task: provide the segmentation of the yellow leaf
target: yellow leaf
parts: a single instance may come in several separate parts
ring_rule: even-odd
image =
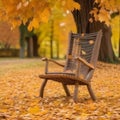
[[[86,55],[86,53],[83,49],[81,52],[82,52],[82,55]]]
[[[31,23],[34,28],[38,28],[39,26],[39,20],[37,18],[33,18],[32,22]]]
[[[41,21],[44,22],[48,22],[48,21],[50,14],[50,13],[49,9],[46,9],[41,13],[40,18],[41,16]]]
[[[31,24],[29,24],[28,29],[30,31],[32,31],[33,27]]]
[[[40,112],[40,108],[37,106],[30,108],[28,110],[29,113],[34,114]]]
[[[74,0],[67,0],[66,3],[67,8],[70,10],[74,10],[74,8],[79,9],[80,9],[80,4],[77,4],[79,3],[72,1]]]
[[[110,23],[110,16],[108,12],[103,8],[101,8],[98,15],[98,18],[100,22],[105,22],[108,26]]]
[[[81,35],[83,38],[85,34],[83,33]]]
[[[93,18],[90,18],[89,21],[91,24],[93,22]]]
[[[93,44],[95,42],[93,40],[89,40],[89,44]]]

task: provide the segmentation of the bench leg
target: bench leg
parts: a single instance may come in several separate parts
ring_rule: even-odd
[[[67,85],[66,85],[62,83],[64,89],[67,96],[71,96],[68,88]]]
[[[76,82],[75,86],[73,98],[74,102],[77,102],[78,96],[78,90],[79,84],[77,83]]]
[[[45,79],[42,84],[40,90],[39,98],[40,97],[44,98],[43,97],[44,89],[46,85],[47,81],[47,79]]]
[[[96,99],[96,98],[91,86],[91,84],[89,84],[88,83],[87,88],[92,99],[94,102]]]

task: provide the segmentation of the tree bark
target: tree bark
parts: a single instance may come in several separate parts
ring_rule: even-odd
[[[57,40],[56,42],[57,52],[56,50],[57,54],[57,59],[59,59],[59,40]]]
[[[33,41],[32,37],[26,37],[27,45],[27,57],[28,57],[32,58],[33,56]]]
[[[95,6],[94,1],[95,0],[74,0],[80,4],[81,8],[80,10],[76,10],[76,8],[73,12],[72,11],[73,15],[76,25],[78,34],[79,33],[85,33],[96,32],[101,29],[102,29],[103,33],[103,35],[101,43],[100,51],[99,56],[99,60],[106,62],[112,62],[116,60],[116,57],[113,50],[111,40],[111,28],[106,26],[104,23],[96,22],[95,21],[92,23],[89,22],[89,18],[92,17],[89,13],[93,8]]]
[[[20,58],[24,58],[25,56],[25,40],[24,42],[25,38],[25,33],[26,29],[25,25],[21,24],[19,28],[20,32]]]
[[[51,25],[51,29],[50,40],[50,58],[53,58],[53,43],[54,31],[54,21],[52,20],[50,21]]]
[[[35,33],[32,37],[33,41],[33,55],[34,57],[38,57],[38,49],[40,46],[38,44],[38,38],[36,34]]]

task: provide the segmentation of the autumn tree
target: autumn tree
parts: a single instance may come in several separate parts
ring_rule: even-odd
[[[103,36],[101,44],[100,52],[99,56],[99,60],[106,61],[110,61],[112,62],[117,60],[112,47],[111,40],[112,33],[111,32],[110,22],[112,13],[113,13],[119,10],[120,9],[119,7],[120,3],[119,0],[74,0],[77,2],[81,5],[81,9],[79,10],[74,9],[73,14],[76,24],[78,33],[79,32],[80,33],[85,32],[89,33],[90,32],[95,32],[102,28],[103,32]]]
[[[63,51],[67,51],[65,49],[67,46],[68,32],[69,34],[71,28],[73,32],[76,32],[76,28],[75,26],[73,17],[70,11],[67,10],[67,11],[60,10],[58,7],[54,6],[51,12],[51,16],[50,16],[48,21],[47,23],[43,23],[43,21],[40,25],[39,28],[34,31],[37,35],[38,37],[38,41],[40,46],[39,48],[39,52],[41,56],[45,56],[49,57],[48,56],[52,58],[57,58],[62,57],[63,59],[65,52]],[[59,50],[63,49],[62,50],[62,51]],[[48,54],[49,52],[49,56]]]
[[[27,26],[30,31],[34,29],[32,28],[36,28],[39,27],[40,23],[48,21],[49,17],[50,16],[52,11],[54,7],[56,7],[64,11],[69,10],[67,9],[72,10],[75,6],[75,8],[79,8],[79,5],[72,0],[57,0],[59,1],[54,0],[50,1],[52,0],[44,1],[46,0],[8,0],[1,0],[0,3],[0,16],[2,21],[5,21],[9,22],[12,26],[14,29],[17,26],[26,25],[26,23],[30,23]],[[23,39],[21,36],[21,45],[24,46],[24,44],[22,40]],[[24,47],[22,47],[21,51],[24,51]],[[23,34],[23,33],[24,32],[20,33]],[[22,53],[21,56],[23,56]]]
[[[10,23],[12,23],[11,24],[13,28],[17,26],[19,26],[23,23],[24,24],[28,23],[29,20],[29,22],[28,29],[31,30],[34,28],[40,27],[39,26],[42,21],[43,22],[47,22],[49,18],[50,14],[51,16],[51,12],[53,8],[53,7],[57,7],[62,10],[66,11],[67,10],[73,10],[75,6],[75,8],[79,8],[79,5],[71,0],[53,0],[21,0],[5,0],[1,0],[0,3],[0,17],[2,21],[6,21]]]
[[[104,34],[103,35],[103,39],[101,44],[100,55],[99,59],[105,61],[112,61],[116,60],[116,58],[113,51],[111,41],[111,27],[108,25],[110,25],[111,15],[113,13],[120,10],[120,4],[119,0],[46,0],[48,1],[42,0],[1,0],[0,3],[0,14],[1,20],[6,21],[12,24],[13,28],[22,24],[22,23],[25,24],[29,21],[28,29],[31,30],[34,28],[37,28],[40,24],[42,22],[48,21],[50,15],[53,8],[54,7],[56,7],[64,11],[68,10],[73,11],[73,15],[76,23],[77,29],[79,33],[84,32],[88,32],[86,33],[98,31],[100,29],[102,29]],[[78,8],[81,6],[81,9]],[[74,12],[73,10],[74,8]]]

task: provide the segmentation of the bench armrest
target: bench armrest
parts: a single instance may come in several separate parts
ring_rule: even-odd
[[[54,63],[62,67],[66,66],[52,59],[44,58],[42,58],[42,61],[49,61]]]
[[[75,59],[79,61],[80,62],[81,62],[87,66],[92,69],[95,69],[93,65],[87,62],[87,61],[80,57],[76,57]]]
[[[62,67],[64,67],[64,65],[54,60],[46,58],[41,58],[43,59],[41,60],[46,62],[45,69],[45,73],[48,73],[48,63],[51,62],[52,62]]]

